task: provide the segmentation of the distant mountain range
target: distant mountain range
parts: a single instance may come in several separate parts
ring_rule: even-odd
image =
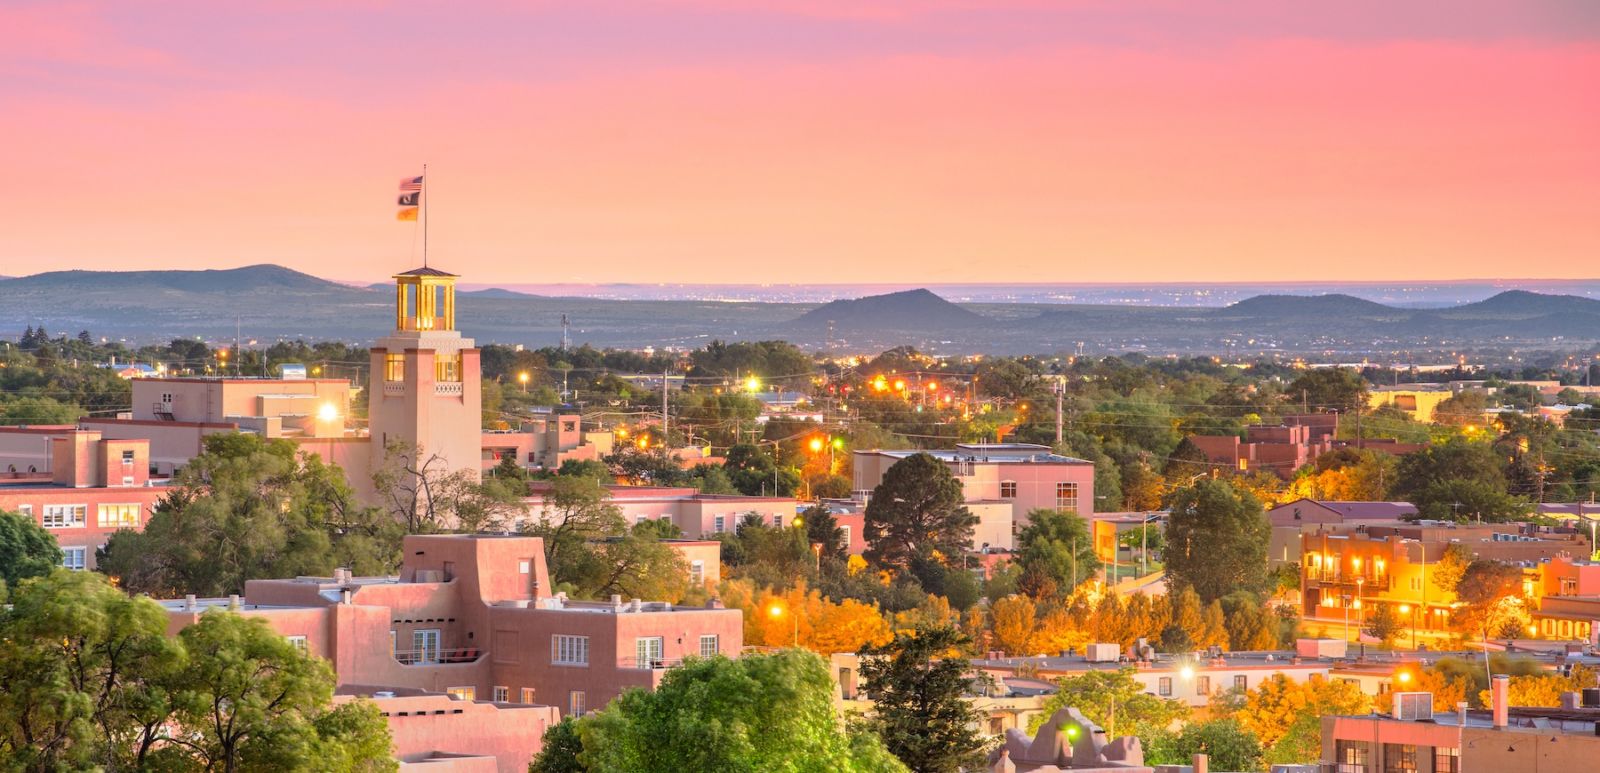
[[[1578,350],[1600,341],[1600,299],[1509,290],[1479,301],[1442,308],[1404,308],[1340,293],[1312,295],[1262,294],[1221,307],[1042,303],[954,303],[925,288],[821,303],[725,302],[710,300],[632,300],[534,295],[500,288],[461,291],[458,316],[464,332],[483,342],[519,343],[535,347],[558,343],[563,313],[572,319],[574,341],[603,346],[699,346],[714,338],[729,340],[775,338],[864,352],[905,344],[936,352],[1049,353],[1074,350],[1081,342],[1086,350],[1209,353],[1289,352],[1352,357],[1421,351],[1495,347]],[[60,271],[0,280],[0,339],[14,339],[26,325],[45,325],[53,334],[85,330],[113,338],[145,342],[189,335],[216,340],[232,339],[236,323],[247,340],[294,338],[372,341],[392,326],[392,296],[388,282],[359,286],[334,282],[275,265],[257,265],[233,269],[200,271]]]

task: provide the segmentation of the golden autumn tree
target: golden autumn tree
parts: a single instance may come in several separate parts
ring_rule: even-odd
[[[1016,593],[994,602],[990,613],[991,633],[995,647],[1011,655],[1022,655],[1030,652],[1037,626],[1036,605],[1031,598]]]
[[[1290,763],[1321,758],[1321,717],[1328,715],[1353,715],[1368,713],[1373,703],[1355,684],[1328,679],[1318,673],[1301,682],[1279,673],[1269,677],[1247,695],[1244,705],[1236,714],[1236,719],[1260,739],[1269,763]]]

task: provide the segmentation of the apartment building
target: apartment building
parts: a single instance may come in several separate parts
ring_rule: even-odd
[[[171,490],[162,482],[149,479],[149,441],[105,439],[100,433],[68,427],[0,428],[0,454],[15,458],[22,453],[38,452],[44,469],[31,465],[24,471],[7,462],[8,469],[0,475],[0,509],[29,516],[55,536],[63,552],[63,566],[74,569],[93,569],[96,551],[119,529],[142,529],[155,505]]]
[[[979,517],[972,548],[1011,549],[1015,533],[1027,523],[1027,513],[1036,509],[1072,511],[1087,519],[1094,515],[1094,463],[1053,453],[1048,446],[1027,443],[957,444],[954,448],[939,450],[865,450],[853,452],[853,489],[858,500],[867,501],[892,465],[911,455],[924,452],[945,463],[961,484],[968,509]]]
[[[640,486],[608,485],[609,503],[616,506],[629,524],[650,520],[669,520],[679,527],[687,539],[714,539],[717,534],[733,531],[744,517],[754,513],[766,525],[779,526],[792,525],[799,512],[807,506],[793,497],[766,497],[735,495],[702,494],[690,487]],[[530,495],[525,500],[530,519],[537,519],[546,506],[544,498],[549,489],[549,484],[537,481],[530,486]]]

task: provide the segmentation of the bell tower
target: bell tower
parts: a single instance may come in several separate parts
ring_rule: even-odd
[[[458,276],[425,266],[395,275],[395,330],[371,349],[369,420],[373,469],[383,465],[386,445],[397,440],[421,448],[420,465],[433,456],[441,457],[443,471],[467,470],[476,480],[481,474],[481,374],[479,352],[472,339],[464,338],[455,328],[455,282]]]

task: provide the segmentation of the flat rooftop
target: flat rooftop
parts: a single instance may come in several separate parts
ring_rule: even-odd
[[[992,444],[959,444],[949,449],[909,449],[889,450],[877,449],[867,452],[898,458],[904,458],[920,453],[925,453],[946,462],[965,461],[1017,464],[1092,464],[1087,460],[1056,454],[1048,446],[1023,443],[996,443]]]

